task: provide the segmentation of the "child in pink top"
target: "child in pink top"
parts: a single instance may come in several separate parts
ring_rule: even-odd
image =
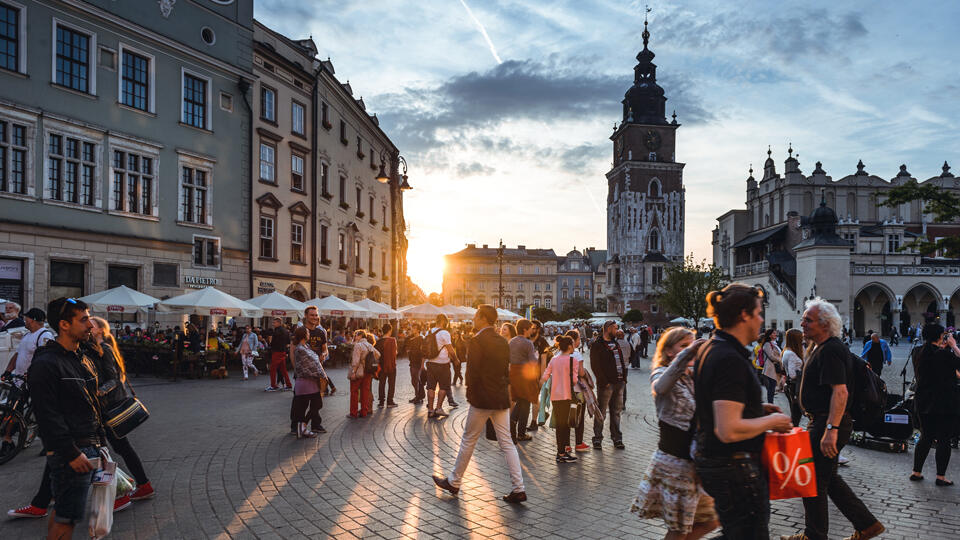
[[[556,427],[557,446],[558,450],[556,458],[557,463],[575,462],[577,458],[566,450],[570,442],[570,435],[569,412],[572,404],[573,392],[572,386],[576,384],[579,379],[579,362],[571,357],[574,347],[574,340],[567,336],[561,336],[556,339],[556,344],[559,349],[559,354],[552,359],[547,366],[541,378],[541,384],[552,377],[551,390],[551,399]],[[571,374],[571,362],[574,366]]]

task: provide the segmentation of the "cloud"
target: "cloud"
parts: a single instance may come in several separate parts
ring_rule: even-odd
[[[461,177],[478,176],[489,176],[496,172],[496,169],[492,167],[484,165],[478,162],[474,162],[470,163],[457,163],[456,170],[457,175]]]

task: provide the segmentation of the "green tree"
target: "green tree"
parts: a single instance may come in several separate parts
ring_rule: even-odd
[[[885,196],[886,200],[879,204],[892,208],[915,201],[921,201],[924,213],[932,215],[935,222],[942,223],[952,222],[960,218],[960,197],[956,194],[931,183],[920,184],[914,179],[904,184],[876,194],[878,198]],[[900,249],[914,249],[923,254],[930,254],[943,249],[948,257],[960,257],[960,236],[948,236],[931,242],[928,238],[921,237],[910,243],[903,245]],[[945,163],[945,172],[949,169]]]
[[[564,302],[563,309],[560,313],[560,317],[562,320],[575,319],[586,319],[592,317],[592,304],[588,301],[582,298],[574,298]]]
[[[558,314],[550,309],[543,307],[533,308],[533,317],[541,322],[554,321],[558,320],[559,316]]]
[[[722,269],[703,260],[697,264],[691,253],[683,262],[671,266],[666,269],[664,278],[660,285],[659,300],[669,313],[688,318],[696,322],[706,317],[706,295],[711,291],[720,289],[726,285],[727,281],[723,273]]]
[[[637,323],[643,321],[643,312],[637,309],[631,309],[625,313],[622,317],[622,321],[626,323]]]

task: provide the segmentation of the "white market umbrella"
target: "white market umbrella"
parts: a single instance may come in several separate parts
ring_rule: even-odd
[[[468,320],[472,318],[475,312],[475,310],[461,306],[451,305],[453,304],[448,304],[440,307],[440,308],[449,318],[456,320]]]
[[[678,317],[671,320],[670,323],[675,324],[679,324],[692,325],[692,321],[690,319],[682,317]]]
[[[385,319],[399,319],[403,315],[398,311],[394,310],[388,306],[374,301],[368,298],[352,303],[358,306],[367,309],[373,314],[372,318]]]
[[[295,314],[303,317],[307,305],[295,299],[275,291],[270,293],[247,300],[247,302],[263,310],[265,315],[277,317],[287,317]]]
[[[109,313],[135,312],[153,306],[158,303],[159,299],[127,287],[124,285],[78,298],[95,311],[105,311]]]
[[[428,302],[423,304],[410,306],[403,308],[400,310],[404,318],[423,319],[433,319],[438,315],[447,315],[442,309]]]
[[[263,316],[263,310],[254,305],[230,295],[213,287],[205,287],[205,288],[159,302],[157,307],[166,311],[183,311],[194,314],[215,316],[215,315],[248,317],[257,318]]]
[[[504,321],[515,321],[520,319],[521,317],[517,314],[503,308],[497,308],[498,319]]]
[[[371,316],[371,311],[365,308],[341,299],[332,295],[324,298],[317,298],[309,300],[304,303],[308,306],[316,306],[321,315],[341,317],[348,317],[367,318]]]

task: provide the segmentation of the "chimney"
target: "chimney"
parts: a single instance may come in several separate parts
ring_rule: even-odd
[[[483,244],[482,247],[483,249],[487,249],[488,248],[488,244]]]
[[[525,245],[518,245],[518,250],[525,250]]]
[[[476,244],[467,244],[467,248],[470,249],[476,249]],[[485,245],[484,247],[486,247]]]

